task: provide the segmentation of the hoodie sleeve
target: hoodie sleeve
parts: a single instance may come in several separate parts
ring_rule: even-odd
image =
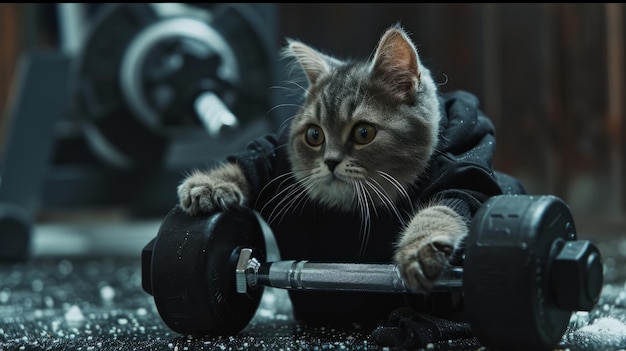
[[[499,181],[504,178],[499,176],[494,170],[492,164],[496,144],[494,126],[491,121],[479,108],[478,99],[472,94],[462,91],[457,91],[444,94],[440,97],[442,113],[439,142],[434,155],[430,162],[429,173],[419,188],[423,189],[420,197],[423,201],[436,200],[453,208],[461,215],[468,219],[472,216],[485,200],[492,196],[502,194],[503,188]],[[518,193],[522,191],[521,185],[515,184]],[[517,182],[512,178],[506,178],[512,181]]]
[[[257,196],[265,184],[267,184],[275,177],[282,163],[278,161],[277,152],[277,148],[279,141],[275,134],[268,134],[257,138],[250,142],[245,149],[240,152],[227,157],[225,161],[235,163],[241,166],[248,182],[254,199]]]

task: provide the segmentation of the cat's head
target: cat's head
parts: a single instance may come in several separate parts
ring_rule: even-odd
[[[348,210],[356,207],[389,206],[389,201],[395,201],[424,171],[436,145],[440,117],[436,86],[430,73],[421,63],[416,48],[405,31],[397,24],[384,32],[372,58],[367,61],[344,61],[322,53],[300,41],[290,40],[283,53],[301,68],[309,82],[303,105],[291,123],[287,148],[294,176],[304,187],[311,198],[327,205]]]

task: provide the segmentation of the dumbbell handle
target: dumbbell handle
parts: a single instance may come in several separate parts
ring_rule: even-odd
[[[416,293],[409,289],[400,274],[399,268],[393,264],[349,263],[331,263],[311,262],[304,260],[290,260],[270,262],[260,262],[252,256],[252,250],[245,248],[241,250],[236,270],[237,293],[246,293],[248,289],[260,286],[266,286],[294,290],[320,290],[374,292],[389,293]],[[453,267],[445,272],[435,283],[430,291],[445,291],[462,290],[462,267]]]

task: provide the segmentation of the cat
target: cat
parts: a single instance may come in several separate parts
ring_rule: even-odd
[[[303,101],[298,111],[277,133],[252,141],[247,149],[211,169],[191,171],[177,188],[180,205],[189,215],[228,210],[237,206],[248,206],[257,210],[269,222],[283,258],[328,261],[394,262],[407,286],[417,292],[428,292],[439,277],[461,253],[472,214],[489,197],[503,193],[504,188],[522,193],[523,189],[515,179],[493,170],[491,163],[495,144],[493,125],[479,109],[477,98],[466,92],[441,94],[429,69],[423,65],[417,50],[408,33],[399,23],[386,29],[380,38],[372,57],[366,60],[344,60],[331,56],[295,39],[287,39],[281,54],[304,73],[308,87],[302,86]],[[296,313],[303,318],[326,320],[327,315],[318,308],[320,302],[332,309],[346,310],[349,303],[356,305],[349,313],[356,313],[366,302],[370,308],[378,303],[352,296],[318,294],[321,299],[311,300],[298,292],[290,292]]]

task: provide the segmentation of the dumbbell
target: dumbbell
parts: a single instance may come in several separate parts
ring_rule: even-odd
[[[557,196],[501,195],[488,199],[476,213],[471,223],[462,266],[448,269],[429,292],[416,292],[408,289],[396,266],[390,263],[340,263],[310,262],[306,259],[265,262],[267,227],[258,213],[245,207],[205,215],[189,216],[176,205],[162,223],[156,237],[145,246],[142,253],[142,285],[144,290],[153,296],[159,314],[168,327],[181,334],[200,335],[224,335],[238,333],[249,323],[257,309],[265,287],[311,291],[353,291],[410,294],[431,293],[435,291],[460,291],[464,301],[464,315],[480,343],[491,348],[549,350],[556,346],[566,330],[573,311],[590,311],[598,301],[603,282],[603,267],[600,252],[589,240],[577,240],[574,221],[567,205]]]

